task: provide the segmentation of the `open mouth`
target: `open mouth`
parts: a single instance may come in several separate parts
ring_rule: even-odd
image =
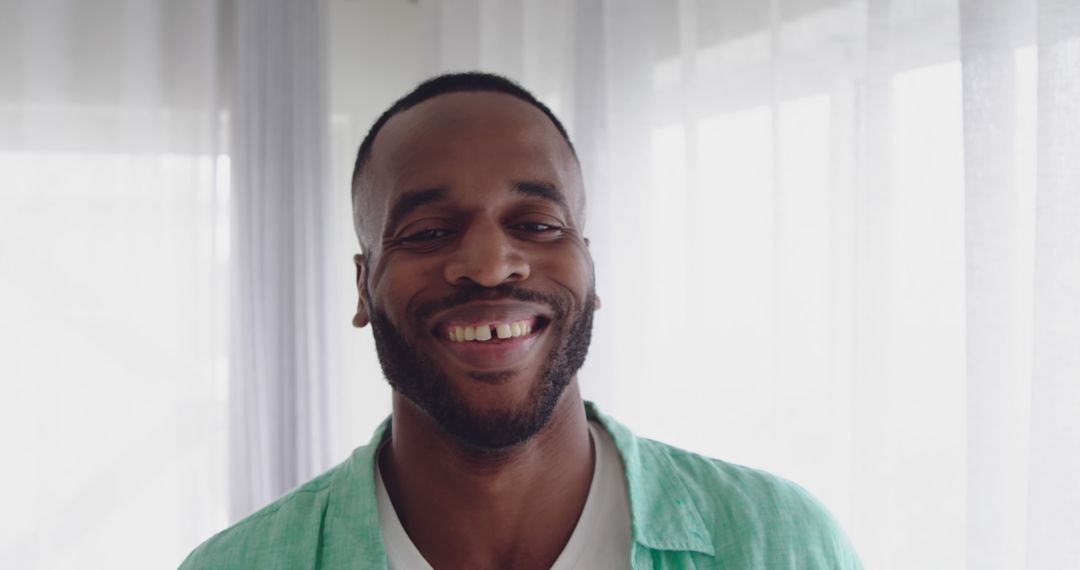
[[[537,315],[521,319],[494,321],[485,321],[469,323],[441,323],[434,329],[433,334],[452,343],[478,343],[497,344],[530,337],[539,334],[551,321],[546,317]]]
[[[458,365],[470,370],[502,370],[517,369],[535,364],[540,343],[553,319],[546,311],[546,307],[530,303],[511,302],[491,303],[478,302],[461,305],[437,315],[430,331],[443,353]]]

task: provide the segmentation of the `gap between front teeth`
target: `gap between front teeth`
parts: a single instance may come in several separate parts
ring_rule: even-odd
[[[523,336],[530,334],[533,328],[529,321],[516,321],[507,323],[500,323],[493,325],[465,326],[453,326],[449,328],[447,335],[449,340],[455,342],[487,341],[495,336],[500,339],[504,339]]]

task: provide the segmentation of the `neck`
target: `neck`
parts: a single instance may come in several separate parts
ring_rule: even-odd
[[[548,423],[537,434],[520,444],[503,450],[479,450],[454,438],[437,426],[431,418],[404,397],[394,394],[392,438],[380,457],[380,468],[395,511],[414,544],[434,567],[483,567],[550,568],[572,533],[586,499],[593,472],[594,453],[591,446],[583,403],[576,379],[565,390]]]

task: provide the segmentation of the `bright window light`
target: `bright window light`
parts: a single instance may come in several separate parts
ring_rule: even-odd
[[[111,568],[175,567],[190,549],[225,524],[225,376],[222,370],[226,355],[225,237],[228,229],[227,159],[204,156],[30,153],[0,152],[0,169],[6,179],[0,197],[0,316],[19,327],[0,327],[0,345],[6,347],[0,370],[7,396],[0,398],[0,436],[6,458],[0,479],[5,515],[0,522],[0,567],[22,568],[106,567]]]

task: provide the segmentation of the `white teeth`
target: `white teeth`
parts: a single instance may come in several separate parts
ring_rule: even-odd
[[[496,323],[491,325],[469,326],[451,326],[447,332],[448,339],[453,342],[488,341],[495,335],[500,339],[505,339],[529,335],[532,331],[532,323],[526,320],[512,322]]]

